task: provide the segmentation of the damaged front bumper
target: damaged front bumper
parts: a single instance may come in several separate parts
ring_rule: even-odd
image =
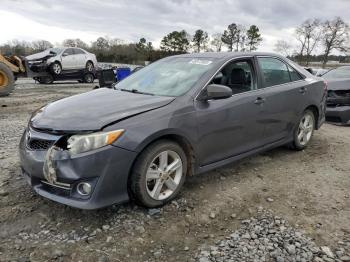
[[[68,151],[54,145],[63,138],[63,135],[56,135],[40,132],[33,129],[27,129],[23,135],[20,144],[20,154],[21,166],[24,176],[27,181],[38,194],[57,202],[78,208],[85,209],[95,209],[100,208],[114,204],[119,204],[129,200],[127,185],[129,172],[137,153],[111,145],[99,149],[71,156]],[[84,182],[89,183],[92,192],[87,195],[79,194],[78,185]]]

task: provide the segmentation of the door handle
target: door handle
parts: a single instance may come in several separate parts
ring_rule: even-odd
[[[307,88],[305,87],[301,87],[299,90],[299,91],[301,94],[305,94],[307,92]]]
[[[261,97],[259,97],[254,101],[254,105],[255,104],[259,105],[264,103],[265,101],[265,99]]]

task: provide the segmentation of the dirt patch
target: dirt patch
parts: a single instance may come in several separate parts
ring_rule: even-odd
[[[294,152],[282,147],[235,163],[226,167],[201,175],[189,178],[179,198],[160,210],[147,210],[131,204],[94,211],[83,211],[63,206],[45,199],[34,194],[21,176],[17,149],[20,137],[32,112],[47,103],[61,98],[91,90],[94,85],[68,83],[46,86],[23,81],[10,97],[0,98],[0,261],[18,260],[23,261],[149,261],[196,261],[196,255],[203,244],[212,245],[240,227],[241,220],[254,216],[258,207],[271,210],[276,215],[282,217],[297,229],[313,239],[317,245],[326,245],[334,249],[341,242],[350,238],[350,128],[325,124],[315,135],[309,147],[301,152]]]

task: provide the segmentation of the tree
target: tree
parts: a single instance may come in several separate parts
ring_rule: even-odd
[[[103,37],[99,37],[96,41],[92,43],[92,46],[97,49],[99,50],[108,49],[110,47],[109,42],[107,39]]]
[[[137,43],[135,47],[136,51],[146,56],[147,61],[150,61],[151,59],[153,50],[154,50],[152,42],[146,42],[148,41],[144,38],[141,38],[138,43]]]
[[[66,47],[75,47],[75,40],[73,39],[65,39],[62,43],[63,46]]]
[[[300,48],[299,55],[302,59],[305,53],[306,59],[306,65],[308,65],[310,56],[312,52],[319,42],[321,34],[320,25],[320,21],[317,19],[309,19],[305,21],[298,27],[297,27],[295,32],[297,40],[298,40],[300,44]]]
[[[49,41],[43,40],[36,40],[38,41],[33,41],[32,44],[33,50],[36,52],[40,52],[45,50],[49,48],[52,48],[53,46]]]
[[[246,35],[246,39],[247,43],[246,44],[249,51],[253,51],[258,49],[257,48],[262,41],[263,40],[259,31],[259,28],[255,25],[251,25],[249,29],[247,30]]]
[[[224,30],[224,32],[221,38],[222,42],[228,47],[229,51],[233,52],[233,47],[236,43],[236,51],[238,51],[239,44],[241,39],[241,36],[242,26],[233,23],[228,26],[227,30]]]
[[[218,33],[216,33],[212,35],[212,39],[210,43],[213,48],[214,46],[214,50],[217,52],[220,52],[222,48],[222,44],[223,44],[221,37],[222,39],[222,34]]]
[[[174,31],[170,33],[163,38],[161,42],[161,49],[165,51],[181,52],[185,52],[187,51],[189,46],[188,36],[187,31],[183,30],[181,31]]]
[[[197,52],[199,53],[201,49],[205,49],[206,44],[207,46],[208,40],[208,33],[200,29],[196,30],[192,40],[193,44],[196,49]]]
[[[343,52],[348,50],[347,45],[346,45],[349,38],[349,25],[339,17],[335,17],[333,20],[329,20],[325,21],[322,25],[322,43],[325,49],[324,48],[323,66],[325,66],[328,61],[328,56],[333,50],[337,50]]]
[[[283,40],[278,40],[275,45],[274,51],[276,51],[278,53],[282,53],[284,56],[289,57],[291,56],[292,49],[292,45],[290,45],[287,41]]]

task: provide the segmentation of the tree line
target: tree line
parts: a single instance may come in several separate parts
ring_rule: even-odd
[[[341,53],[345,53],[350,51],[349,32],[349,24],[344,21],[341,17],[336,17],[330,20],[323,20],[316,18],[312,19],[308,19],[305,21],[295,29],[294,36],[298,43],[298,45],[294,48],[291,44],[284,40],[278,40],[275,45],[275,51],[283,54],[286,56],[291,57],[301,63],[307,65],[316,58],[322,61],[323,66],[325,66],[329,60],[331,53],[336,50]],[[317,48],[319,48],[323,51],[322,57],[313,55],[313,54]]]
[[[79,39],[66,39],[58,45],[69,47],[79,47],[96,54],[98,61],[137,64],[147,61],[151,62],[170,55],[196,52],[223,51],[225,46],[227,51],[252,51],[256,50],[263,40],[260,30],[256,25],[245,26],[237,23],[232,23],[222,32],[216,32],[211,35],[207,32],[201,29],[196,30],[192,35],[184,30],[170,32],[162,38],[159,48],[155,48],[153,43],[142,37],[137,43],[129,43],[121,39],[106,37],[99,37],[94,41],[89,44]],[[327,63],[333,51],[337,50],[342,53],[349,51],[349,26],[341,17],[336,17],[330,20],[308,19],[296,28],[294,36],[298,44],[295,46],[283,39],[277,41],[275,45],[275,51],[307,65],[316,59],[321,59],[324,65]],[[0,53],[5,54],[14,54],[24,56],[42,51],[53,46],[49,41],[41,40],[29,42],[16,40],[12,40],[0,46]],[[322,56],[315,56],[315,49],[321,49],[323,53]]]
[[[126,63],[141,63],[144,61],[154,61],[170,55],[194,52],[222,51],[222,47],[226,46],[229,51],[255,51],[262,41],[262,38],[259,29],[256,25],[252,25],[247,29],[242,24],[231,23],[223,33],[215,33],[211,36],[205,31],[201,29],[196,30],[193,35],[190,34],[184,30],[171,32],[162,38],[159,48],[155,48],[151,42],[142,37],[137,43],[128,43],[122,39],[105,37],[99,37],[94,41],[88,44],[80,39],[66,39],[58,45],[68,47],[79,47],[96,54],[98,61]],[[0,53],[7,55],[13,54],[17,55],[24,56],[43,51],[54,46],[48,40],[39,40],[30,42],[26,41],[12,40],[0,46]]]

